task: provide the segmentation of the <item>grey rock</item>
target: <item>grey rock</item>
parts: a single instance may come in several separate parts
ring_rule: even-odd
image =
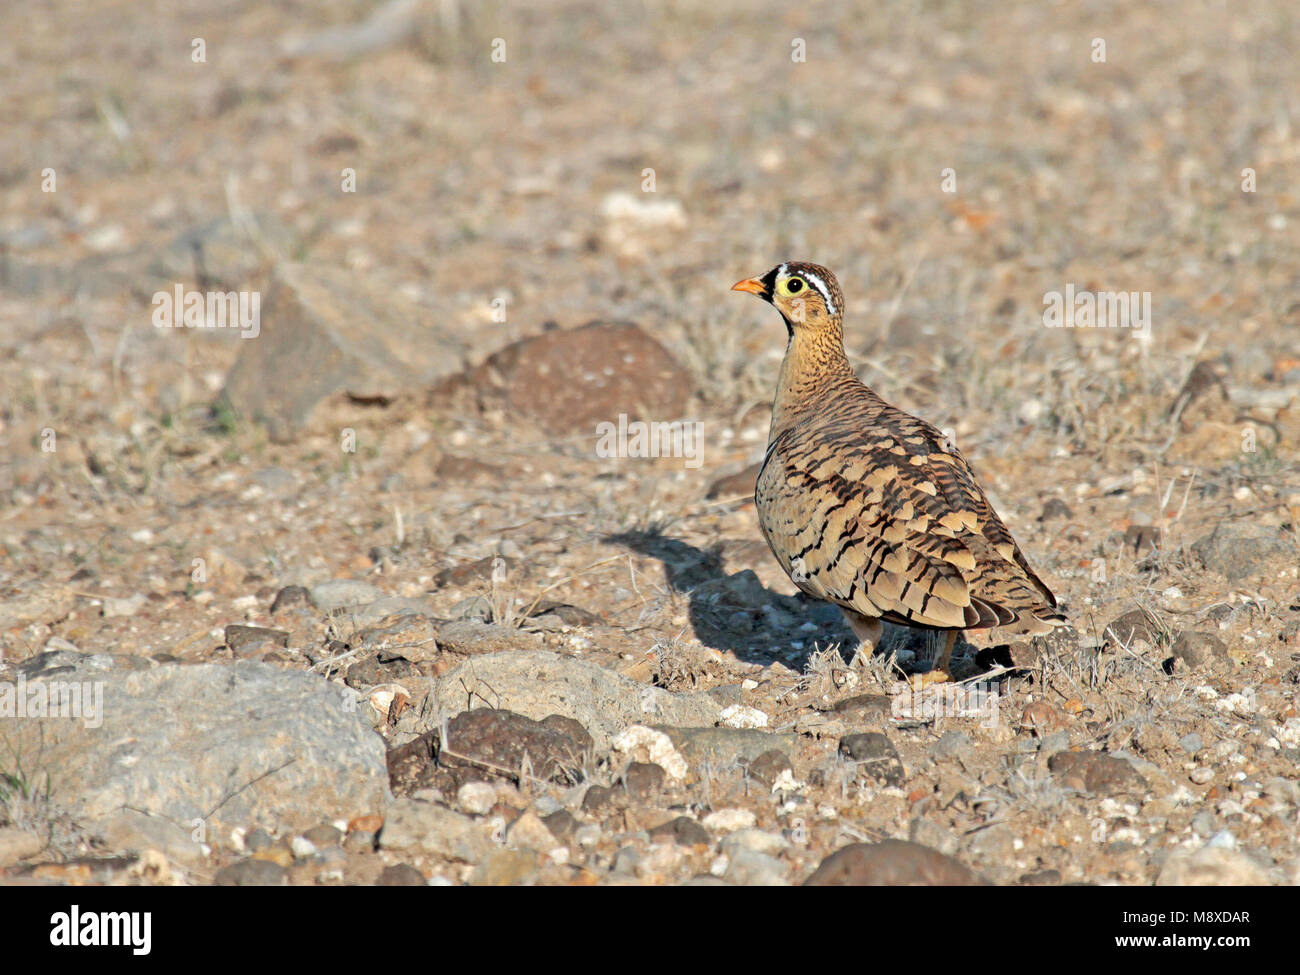
[[[685,816],[680,816],[649,831],[650,838],[661,841],[670,840],[680,845],[687,846],[703,845],[707,847],[712,845],[712,838],[708,830],[697,821]]]
[[[494,848],[489,824],[437,804],[410,799],[398,799],[390,807],[385,815],[384,825],[379,835],[379,845],[383,849],[429,853],[448,859],[477,863]]]
[[[245,658],[288,646],[290,634],[286,631],[241,624],[230,624],[225,627],[224,633],[226,644],[237,656]]]
[[[1295,559],[1294,544],[1288,542],[1279,528],[1242,522],[1220,522],[1214,531],[1202,537],[1191,545],[1191,550],[1207,569],[1222,573],[1230,583],[1259,575],[1271,560],[1288,558],[1293,566]]]
[[[402,863],[385,866],[376,881],[376,886],[427,886],[428,882],[420,871],[409,864]]]
[[[538,856],[531,850],[493,849],[472,873],[468,883],[472,886],[519,886],[531,884],[538,872]]]
[[[592,735],[597,752],[608,751],[612,738],[629,725],[664,722],[676,725],[710,725],[718,719],[721,709],[717,701],[703,693],[675,693],[637,682],[587,661],[544,651],[516,651],[477,655],[438,678],[433,697],[439,714],[447,719],[485,702],[539,720],[553,714],[573,718]]]
[[[260,335],[239,341],[239,357],[227,377],[221,397],[236,412],[265,424],[273,439],[285,441],[309,421],[313,408],[326,397],[342,391],[361,399],[385,399],[402,389],[418,389],[454,373],[459,366],[463,342],[454,330],[432,320],[432,312],[401,299],[394,288],[385,288],[378,275],[353,273],[337,268],[286,262],[279,264],[261,303]]]
[[[914,843],[932,848],[945,855],[953,857],[960,849],[960,838],[953,832],[927,819],[918,817],[909,824],[909,840]]]
[[[771,732],[757,729],[739,729],[723,727],[682,727],[656,726],[658,730],[665,732],[692,769],[701,769],[707,766],[714,769],[729,768],[752,762],[774,748],[788,753],[793,750],[797,742],[797,735]]]
[[[213,886],[288,886],[288,874],[285,868],[268,860],[247,858],[219,869],[213,878]]]
[[[960,731],[952,730],[944,733],[940,738],[930,749],[930,755],[937,760],[942,759],[966,759],[971,756],[973,749],[973,742],[969,735]]]
[[[1228,647],[1217,635],[1201,632],[1183,631],[1175,640],[1171,649],[1172,656],[1192,667],[1202,667],[1215,661],[1228,659]]]
[[[896,787],[902,784],[905,774],[898,752],[886,735],[876,732],[865,732],[846,736],[840,741],[839,750],[842,757],[859,764],[866,773],[886,786]]]
[[[267,261],[258,244],[268,244],[273,253],[286,254],[293,245],[293,234],[274,214],[263,212],[254,215],[252,227],[246,227],[224,215],[186,229],[165,245],[148,266],[148,272],[155,277],[154,285],[161,286],[176,282],[184,283],[189,287],[197,287],[200,280],[210,283],[212,289],[227,290],[246,287]],[[254,230],[256,239],[249,233]]]
[[[330,613],[362,607],[374,602],[387,595],[383,591],[368,583],[356,580],[341,579],[322,582],[310,588],[311,603],[324,613]]]
[[[728,865],[722,878],[731,884],[749,886],[789,886],[790,882],[787,877],[785,867],[780,860],[770,855],[740,846],[729,853]]]
[[[896,840],[885,840],[878,843],[859,843],[851,844],[827,856],[809,878],[804,882],[806,886],[841,885],[865,886],[963,886],[988,885],[987,881],[953,858],[919,844]]]
[[[479,619],[466,618],[440,624],[437,629],[438,645],[446,651],[463,655],[478,655],[505,651],[538,650],[543,644],[539,635],[510,626],[483,622]]]
[[[1181,747],[1188,755],[1194,755],[1202,749],[1203,745],[1201,734],[1194,732],[1183,735],[1179,742]]]
[[[52,798],[64,806],[73,818],[89,826],[130,809],[168,822],[187,833],[201,825],[209,831],[248,825],[307,826],[320,822],[322,815],[346,818],[380,810],[388,793],[384,743],[366,724],[354,699],[321,677],[248,662],[191,665],[165,664],[139,671],[100,670],[92,657],[81,665],[38,680],[56,693],[58,686],[82,683],[87,699],[103,695],[99,711],[83,710],[84,717],[0,718],[0,738],[28,762],[39,755],[40,767],[48,772]]]

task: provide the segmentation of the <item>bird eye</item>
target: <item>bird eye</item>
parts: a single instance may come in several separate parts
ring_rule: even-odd
[[[785,289],[788,294],[795,294],[802,290],[804,283],[801,278],[795,277],[788,280],[785,285]]]

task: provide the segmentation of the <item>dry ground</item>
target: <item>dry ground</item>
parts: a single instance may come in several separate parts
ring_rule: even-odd
[[[269,604],[281,587],[352,577],[450,609],[483,594],[508,618],[543,595],[600,615],[604,624],[546,636],[551,645],[674,689],[756,681],[745,700],[803,735],[793,762],[808,790],[795,806],[753,799],[760,827],[788,831],[792,816],[820,824],[785,864],[793,881],[850,839],[915,836],[1003,883],[1051,870],[1066,881],[1153,883],[1174,852],[1217,841],[1246,851],[1273,882],[1295,882],[1300,864],[1296,779],[1300,478],[1300,192],[1300,34],[1292,4],[1130,3],[967,5],[887,2],[855,14],[832,4],[647,3],[419,4],[415,36],[349,56],[285,53],[295,37],[364,19],[374,3],[59,1],[0,12],[3,145],[0,161],[0,653],[12,664],[65,640],[83,651],[229,661],[222,628],[236,622],[274,625]],[[726,288],[784,258],[813,260],[837,270],[848,298],[848,348],[867,383],[955,436],[1019,541],[1075,621],[1079,639],[1044,648],[1032,671],[1006,683],[996,729],[960,717],[889,725],[908,775],[900,787],[829,778],[837,742],[807,725],[816,707],[853,694],[898,692],[897,672],[882,660],[858,675],[816,652],[845,636],[832,620],[804,630],[741,489],[706,498],[711,483],[758,460],[783,336],[774,312]],[[244,210],[283,229],[284,257],[365,272],[463,337],[468,365],[518,337],[599,318],[637,322],[690,370],[705,462],[597,458],[591,435],[550,436],[507,412],[467,412],[410,388],[379,404],[334,397],[287,443],[210,406],[240,348],[235,335],[155,330],[150,324],[151,265],[188,229]],[[1053,330],[1042,325],[1043,295],[1067,286],[1152,293],[1149,330]],[[1121,755],[1147,778],[1147,790],[1073,789],[1044,763],[1043,740]],[[1166,666],[1179,632],[1217,635],[1225,650],[1202,666]],[[609,216],[612,193],[665,206],[664,224]],[[500,555],[510,563],[504,582],[476,572],[439,585],[441,570]],[[641,869],[641,880],[672,882],[711,868],[709,859]],[[1154,621],[1149,641],[1103,631],[1133,609]],[[931,752],[946,730],[970,734],[973,748],[954,763]],[[341,623],[295,628],[293,647],[319,647]],[[583,877],[610,878],[608,849],[585,862]],[[105,615],[106,599],[146,598],[131,615]],[[696,791],[678,799],[694,809],[721,801]],[[339,450],[340,429],[357,430],[358,452]],[[343,168],[356,170],[357,192],[339,192]],[[921,663],[897,635],[904,670]],[[191,61],[193,38],[206,42],[206,64]],[[192,559],[206,560],[208,580],[192,581]],[[1223,545],[1192,548],[1218,528]]]

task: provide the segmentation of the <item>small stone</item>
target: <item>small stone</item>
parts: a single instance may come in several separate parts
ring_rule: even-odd
[[[1177,849],[1167,858],[1156,879],[1156,886],[1264,886],[1272,882],[1266,871],[1251,856],[1239,851],[1209,845],[1193,852]]]
[[[886,735],[876,732],[867,732],[847,736],[840,740],[839,749],[841,756],[862,766],[865,771],[878,781],[889,787],[899,787],[904,780],[905,772],[896,749]]]
[[[661,766],[652,763],[632,762],[624,773],[624,786],[629,796],[640,801],[645,801],[658,794],[663,790],[666,773]]]
[[[213,879],[213,886],[288,886],[288,872],[283,866],[264,859],[248,858],[236,862],[218,870]]]
[[[385,866],[375,882],[376,886],[427,886],[428,882],[422,873],[412,865],[405,863]]]
[[[528,770],[534,778],[572,784],[580,781],[593,745],[591,736],[576,722],[555,715],[540,722],[507,710],[480,708],[458,714],[447,722],[447,736],[439,755],[439,763],[447,767],[471,767],[496,775],[517,776]]]
[[[142,594],[135,594],[129,597],[122,598],[114,597],[102,597],[101,610],[103,617],[107,618],[128,617],[132,616],[147,602],[147,597]]]
[[[1157,526],[1132,524],[1125,530],[1124,545],[1136,555],[1158,547],[1160,540],[1160,533]]]
[[[603,833],[599,826],[595,824],[584,824],[574,831],[573,839],[581,848],[589,849],[598,845],[602,841]]]
[[[244,843],[245,848],[251,853],[266,849],[272,846],[275,842],[273,837],[263,829],[259,828],[255,828],[245,836]]]
[[[1045,502],[1038,519],[1041,522],[1061,518],[1073,518],[1073,513],[1069,506],[1060,498],[1052,497]]]
[[[1063,882],[1063,878],[1060,872],[1054,869],[1048,869],[1036,872],[1024,874],[1017,883],[1022,886],[1060,886]]]
[[[385,596],[384,592],[371,584],[354,580],[331,580],[312,587],[310,591],[310,599],[317,609],[328,614],[370,604]]]
[[[328,824],[321,824],[304,831],[302,835],[320,849],[337,846],[341,843],[344,833],[335,826]]]
[[[231,624],[224,627],[225,644],[238,656],[248,658],[280,648],[288,647],[290,635],[287,631],[240,624]]]
[[[688,846],[712,846],[712,838],[708,831],[698,822],[686,816],[680,816],[649,831],[649,835],[656,840],[671,840],[679,845]]]
[[[1194,755],[1202,749],[1203,743],[1201,735],[1194,732],[1183,735],[1179,740],[1180,747],[1189,755]]]
[[[270,613],[273,615],[293,609],[307,609],[311,604],[310,594],[305,587],[293,585],[281,588],[275,597],[270,607]]]
[[[586,790],[580,807],[586,812],[597,812],[614,801],[615,797],[615,789],[597,784],[593,784]]]
[[[826,857],[804,884],[808,886],[843,885],[864,886],[959,886],[988,885],[987,881],[953,858],[919,844],[897,840],[885,840],[878,843],[857,843],[849,845]]]
[[[1280,528],[1246,522],[1219,522],[1214,530],[1191,544],[1191,550],[1201,561],[1205,568],[1222,573],[1231,584],[1261,574],[1270,561],[1276,560],[1283,565],[1288,559],[1292,567],[1295,562],[1294,543],[1287,540]]]
[[[951,730],[944,733],[936,743],[929,749],[931,757],[937,760],[944,759],[966,759],[970,757],[973,750],[973,742],[969,735],[961,731]]]
[[[636,875],[641,865],[641,854],[634,846],[624,846],[616,852],[612,868],[614,873],[628,875]]]
[[[542,817],[542,821],[553,836],[561,843],[568,843],[573,841],[575,834],[579,827],[578,822],[568,810],[562,809]]]
[[[497,787],[489,783],[476,781],[464,784],[457,790],[457,804],[462,811],[475,815],[487,815],[496,803]]]
[[[748,886],[789,886],[789,881],[786,875],[786,870],[782,862],[769,854],[746,848],[738,848],[729,856],[727,866],[723,874],[723,879],[732,884]]]
[[[1185,663],[1191,667],[1203,667],[1215,661],[1228,659],[1228,646],[1215,634],[1188,631],[1183,631],[1175,640],[1171,649],[1172,657]]]
[[[632,725],[614,739],[612,745],[614,751],[638,758],[660,766],[668,776],[677,781],[684,780],[689,768],[686,761],[678,751],[669,735],[665,731],[640,725]]]
[[[1098,795],[1116,795],[1141,793],[1147,791],[1148,783],[1128,761],[1100,752],[1073,752],[1063,751],[1049,756],[1048,768],[1063,786]]]
[[[769,855],[777,855],[789,847],[789,841],[779,834],[754,828],[744,828],[730,834],[722,840],[721,847],[723,852],[733,856],[739,848]]]
[[[539,868],[537,855],[529,850],[495,849],[473,871],[469,880],[470,886],[518,886],[530,884],[536,876]]]
[[[720,718],[720,722],[724,727],[756,729],[768,727],[769,718],[766,713],[758,709],[740,704],[734,704],[723,709]]]
[[[549,851],[558,845],[554,836],[539,816],[531,810],[526,810],[509,827],[506,837],[508,847],[514,849],[529,849],[544,853]]]
[[[410,799],[397,799],[390,807],[379,840],[382,849],[413,850],[434,854],[444,858],[472,862],[480,861],[493,846],[488,830],[481,822],[439,805]]]
[[[771,749],[756,758],[748,764],[748,774],[769,787],[777,782],[782,773],[793,773],[792,764],[787,754],[779,749]]]
[[[1196,767],[1189,773],[1189,777],[1192,782],[1199,785],[1205,785],[1214,779],[1214,773],[1211,768],[1203,767]]]
[[[960,848],[961,844],[960,838],[953,832],[927,819],[918,817],[911,822],[909,828],[909,840],[914,843],[932,848],[945,855],[952,856],[956,854]]]
[[[304,860],[313,858],[318,854],[318,849],[312,841],[302,836],[294,836],[290,842],[290,850],[295,858]]]
[[[1144,643],[1151,647],[1159,646],[1162,630],[1146,613],[1139,609],[1134,609],[1123,614],[1115,619],[1105,628],[1104,637],[1108,642],[1134,649]]]
[[[757,822],[756,814],[749,810],[736,808],[724,808],[709,813],[703,820],[703,826],[710,830],[729,833],[737,830],[755,826]]]

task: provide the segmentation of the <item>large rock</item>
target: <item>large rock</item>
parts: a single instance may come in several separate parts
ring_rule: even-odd
[[[1294,566],[1296,558],[1295,547],[1277,527],[1237,522],[1220,522],[1213,531],[1194,542],[1190,547],[1193,553],[1207,569],[1222,573],[1230,583],[1261,575],[1273,560],[1280,566]]]
[[[598,422],[618,423],[620,413],[629,418],[670,422],[682,419],[693,387],[688,373],[657,341],[634,324],[595,322],[572,330],[547,332],[516,342],[494,353],[471,377],[485,406],[497,398],[510,413],[524,415],[552,434],[594,433]]]
[[[316,403],[335,393],[345,392],[360,399],[383,400],[398,391],[429,385],[459,369],[462,344],[453,330],[436,327],[419,308],[370,279],[342,270],[288,262],[278,265],[261,305],[260,335],[240,341],[241,354],[229,374],[221,397],[237,413],[264,423],[274,439],[286,439],[307,422]]]
[[[38,789],[48,780],[51,800],[84,826],[110,837],[118,847],[161,846],[175,849],[185,843],[214,842],[232,826],[309,827],[327,818],[380,812],[388,795],[384,743],[368,727],[354,698],[322,678],[250,662],[191,665],[168,664],[137,670],[97,667],[103,656],[47,655],[49,665],[29,668],[12,686],[28,704],[46,695],[54,702],[59,686],[79,685],[83,701],[101,704],[98,712],[84,705],[80,717],[20,716],[0,698],[0,737],[18,756]]]
[[[478,655],[449,671],[438,680],[434,693],[439,715],[446,719],[473,708],[488,706],[512,711],[539,721],[553,714],[575,719],[591,734],[598,752],[608,751],[612,737],[632,724],[667,724],[679,726],[711,726],[718,720],[722,705],[706,693],[675,693],[640,683],[592,663],[546,651],[515,651]]]

